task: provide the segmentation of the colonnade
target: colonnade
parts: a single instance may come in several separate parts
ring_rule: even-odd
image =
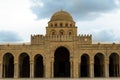
[[[34,60],[30,60],[29,56],[27,54],[23,53],[21,58],[19,58],[19,61],[15,61],[13,55],[9,53],[5,54],[3,58],[3,62],[0,62],[0,78],[54,78],[55,76],[54,72],[55,68],[54,63],[55,63],[55,59],[53,58],[49,60],[43,61],[43,57],[40,55],[36,56]],[[107,77],[105,78],[112,77],[120,77],[120,62],[119,55],[117,53],[113,53],[107,58],[106,59],[102,53],[98,53],[93,57],[89,57],[89,55],[84,53],[78,61],[78,58],[70,58],[69,63],[70,61],[70,71],[71,72],[67,71],[71,74],[67,77],[74,78],[79,78],[84,77],[82,78],[91,77],[89,78],[98,77]],[[63,76],[65,72],[63,70]],[[63,67],[61,68],[65,68],[65,69],[67,68]],[[65,65],[64,63],[63,65]],[[22,64],[22,68],[21,66]],[[59,67],[58,69],[60,69]],[[58,72],[59,74],[59,71]]]

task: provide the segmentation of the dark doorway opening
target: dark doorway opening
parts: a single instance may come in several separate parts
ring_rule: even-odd
[[[44,71],[43,58],[40,54],[37,54],[34,59],[34,77],[37,78],[42,78],[44,75]]]
[[[89,77],[89,56],[87,54],[83,54],[81,57],[81,62],[80,71],[80,75],[81,73],[80,77]]]
[[[119,77],[120,72],[119,71],[119,55],[115,53],[112,53],[109,58],[109,76],[112,77]]]
[[[69,56],[69,52],[67,48],[63,47],[61,47],[57,48],[57,50],[55,51],[54,58],[55,62],[54,63],[54,77],[64,77],[62,78],[66,77],[70,77],[70,67]]]
[[[3,76],[1,77],[6,78],[13,78],[14,76],[14,58],[12,54],[10,53],[6,53],[3,57]]]
[[[20,78],[29,78],[30,76],[30,62],[29,57],[27,53],[22,53],[19,57],[19,64],[20,62],[19,66],[20,74]]]
[[[100,53],[99,53],[95,55],[94,60],[94,76],[97,77],[104,77],[105,73],[104,75],[104,55]]]

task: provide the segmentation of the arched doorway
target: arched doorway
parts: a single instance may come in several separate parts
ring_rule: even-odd
[[[84,53],[81,57],[80,72],[80,77],[89,77],[89,63],[90,65],[89,55],[85,54]]]
[[[12,54],[10,53],[6,53],[3,57],[3,76],[1,77],[6,78],[13,78],[14,76],[14,58]]]
[[[104,66],[104,55],[100,53],[97,53],[94,57],[94,76],[97,77],[104,77],[105,73],[104,75],[104,69],[105,71]]]
[[[56,49],[54,56],[54,61],[55,59],[54,64],[54,77],[64,77],[62,78],[66,77],[70,77],[70,64],[69,59],[70,55],[68,49],[64,47],[60,47]]]
[[[19,60],[19,73],[20,73],[19,77],[22,78],[29,78],[30,76],[30,64],[29,55],[26,53],[22,53],[21,55],[20,53]]]
[[[112,53],[109,57],[109,76],[112,77],[119,77],[119,55],[115,53]]]
[[[37,78],[45,76],[44,75],[44,70],[43,59],[42,55],[38,54],[34,57],[34,77]]]

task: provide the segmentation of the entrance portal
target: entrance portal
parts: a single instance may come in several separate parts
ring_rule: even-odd
[[[69,52],[67,48],[63,47],[60,47],[56,49],[54,56],[54,61],[55,59],[54,66],[54,77],[64,77],[62,78],[66,77],[70,77],[70,67],[69,56]]]

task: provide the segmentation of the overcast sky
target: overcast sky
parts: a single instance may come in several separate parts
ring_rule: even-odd
[[[46,27],[49,20],[52,15],[53,14],[57,11],[61,10],[61,9],[66,11],[70,13],[73,17],[77,27],[78,27],[78,34],[92,34],[93,36],[93,40],[99,42],[120,42],[120,0],[0,0],[0,42],[29,42],[30,40],[30,35],[33,34],[41,34],[45,35],[45,27]]]

